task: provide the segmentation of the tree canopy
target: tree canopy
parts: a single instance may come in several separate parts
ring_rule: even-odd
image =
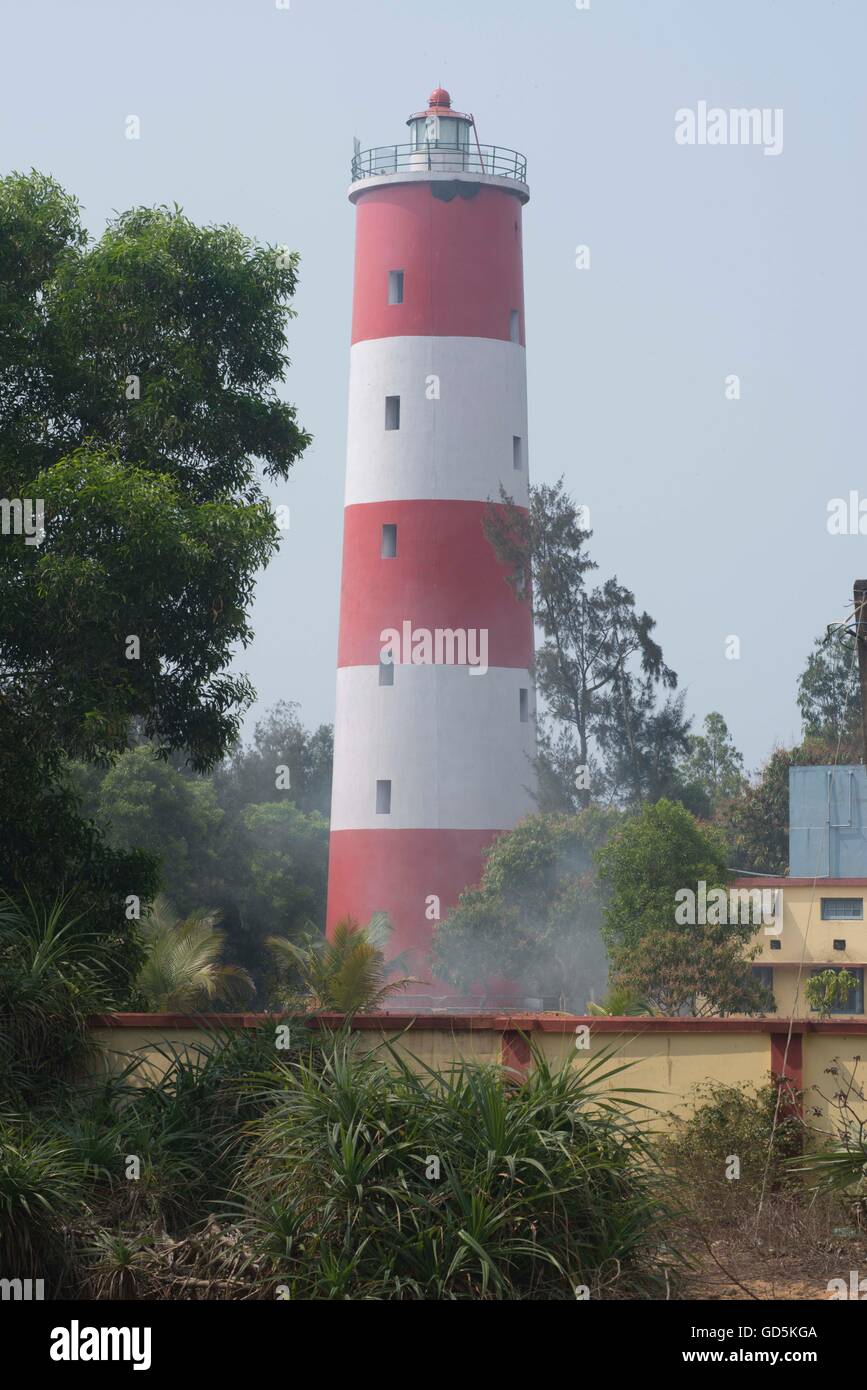
[[[844,761],[860,761],[863,756],[861,744],[861,709],[857,662],[853,635],[844,627],[831,627],[816,640],[799,679],[797,699],[802,718],[804,738],[819,738],[835,745],[841,742]]]
[[[328,805],[331,775],[331,729],[325,725],[308,732],[299,720],[296,706],[281,702],[259,720],[248,743],[239,745],[212,774],[199,774],[158,756],[150,743],[144,742],[116,757],[108,769],[77,762],[70,770],[83,815],[93,821],[104,846],[118,855],[135,849],[152,857],[159,886],[182,916],[204,912],[219,915],[226,960],[245,967],[257,986],[260,1004],[265,1004],[276,981],[274,960],[266,945],[269,936],[303,941],[324,927],[328,848],[328,821],[317,809],[302,809],[312,801]],[[289,764],[299,770],[288,786],[276,770]]]
[[[755,1012],[773,1007],[770,994],[751,977],[748,963],[756,949],[751,944],[756,927],[727,913],[722,921],[700,920],[704,914],[696,910],[693,921],[678,922],[677,907],[686,892],[694,894],[696,905],[702,894],[725,893],[731,876],[726,866],[726,846],[718,831],[699,824],[684,806],[662,799],[629,819],[600,850],[597,857],[601,882],[607,896],[603,919],[603,934],[609,947],[614,985],[648,1002],[656,1010],[665,1014]]]
[[[660,706],[657,691],[674,691],[677,675],[666,663],[654,634],[655,620],[638,608],[634,594],[614,577],[591,587],[589,577],[597,567],[587,549],[593,533],[584,527],[582,513],[560,481],[531,489],[529,512],[502,491],[499,506],[489,508],[484,521],[486,534],[515,591],[532,605],[533,616],[544,637],[535,657],[537,686],[554,727],[542,739],[539,770],[543,809],[584,809],[604,798],[628,806],[671,792],[677,781],[676,760],[686,751],[689,722],[684,716],[682,699],[669,697]]]
[[[604,989],[606,973],[605,953],[600,932],[600,904],[596,891],[593,855],[618,819],[618,813],[592,808],[574,815],[542,814],[525,818],[513,830],[498,837],[488,852],[480,886],[464,891],[455,910],[436,927],[431,961],[435,971],[462,989],[497,978],[521,986],[528,995],[561,997],[580,1007]]]
[[[680,776],[687,786],[693,788],[704,801],[708,818],[724,803],[743,795],[748,785],[744,770],[743,757],[734,745],[725,720],[721,714],[715,711],[706,716],[703,723],[703,733],[689,736],[687,752],[680,765]]]
[[[0,179],[0,499],[40,509],[34,535],[6,525],[0,539],[0,770],[5,795],[0,818],[0,886],[14,892],[29,882],[50,895],[75,885],[92,922],[116,930],[126,894],[152,895],[155,880],[143,855],[113,855],[80,817],[63,775],[67,759],[108,760],[127,748],[134,725],[162,752],[180,751],[195,769],[209,768],[236,742],[241,714],[253,695],[249,680],[231,668],[234,654],[251,640],[248,612],[256,573],[273,554],[280,535],[261,478],[284,479],[310,439],[276,389],[288,366],[285,332],[297,279],[297,256],[255,243],[233,227],[197,227],[178,207],[138,208],[116,217],[96,241],[87,238],[76,202],[51,179],[35,172]]]

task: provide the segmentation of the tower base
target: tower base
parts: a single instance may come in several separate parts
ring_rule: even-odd
[[[364,924],[377,912],[387,912],[394,928],[388,955],[406,954],[407,971],[426,983],[412,987],[412,997],[456,998],[455,987],[432,977],[428,956],[435,927],[456,904],[462,891],[480,882],[484,866],[484,853],[503,830],[400,829],[335,831],[331,833],[327,931],[346,915]],[[491,982],[497,998],[508,998],[512,992],[506,981]]]

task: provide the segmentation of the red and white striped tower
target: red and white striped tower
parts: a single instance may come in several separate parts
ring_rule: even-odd
[[[531,811],[536,705],[530,673],[534,634],[529,604],[516,597],[482,530],[483,513],[503,488],[521,507],[527,504],[527,422],[521,226],[522,205],[529,199],[522,156],[477,141],[473,118],[453,111],[448,92],[435,90],[427,110],[409,118],[411,143],[356,153],[349,197],[357,209],[356,248],[327,926],[348,914],[364,923],[377,911],[387,911],[395,926],[390,952],[409,951],[413,973],[430,979],[426,958],[436,922],[481,875],[484,851],[497,835]],[[380,659],[387,630],[402,634],[392,667]],[[477,660],[486,639],[488,670]]]

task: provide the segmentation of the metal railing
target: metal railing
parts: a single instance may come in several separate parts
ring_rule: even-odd
[[[353,182],[364,178],[410,171],[461,172],[515,179],[522,182],[526,182],[526,157],[517,152],[503,147],[488,145],[461,147],[432,142],[417,146],[410,144],[376,147],[361,151],[353,158],[351,168]]]

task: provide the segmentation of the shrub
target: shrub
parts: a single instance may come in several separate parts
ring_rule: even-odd
[[[56,1285],[62,1280],[66,1258],[65,1247],[69,1222],[83,1206],[85,1173],[70,1144],[61,1137],[39,1127],[31,1127],[22,1120],[6,1119],[0,1121],[0,1269],[6,1278],[44,1278]]]
[[[861,1058],[848,1065],[838,1057],[834,1057],[824,1071],[830,1079],[831,1094],[826,1096],[819,1085],[813,1087],[817,1100],[826,1102],[829,1118],[833,1116],[833,1137],[824,1130],[815,1132],[813,1148],[794,1164],[797,1171],[805,1175],[811,1187],[823,1192],[838,1194],[847,1208],[863,1225],[867,1210],[867,1130],[864,1118],[864,1086],[857,1076]],[[813,1106],[808,1113],[814,1117],[821,1115],[821,1106]]]
[[[274,1281],[299,1299],[575,1299],[577,1286],[586,1286],[592,1294],[645,1294],[661,1280],[659,1225],[667,1210],[642,1132],[630,1118],[630,1102],[602,1089],[618,1067],[605,1068],[605,1057],[553,1072],[539,1055],[532,1073],[519,1086],[502,1068],[465,1062],[442,1074],[414,1070],[389,1047],[385,1058],[359,1052],[341,1037],[314,1064],[299,1059],[282,1068],[281,1089],[272,1092],[254,1134],[241,1185],[247,1199],[246,1229],[255,1254],[268,1262]]]
[[[136,987],[145,1000],[148,1009],[159,1012],[184,1011],[218,1003],[237,1004],[249,1000],[254,988],[250,976],[241,967],[221,962],[225,935],[216,927],[221,914],[198,909],[182,919],[173,912],[166,898],[160,896],[142,926],[142,936],[146,955],[136,980]]]
[[[108,966],[106,941],[81,929],[79,915],[70,913],[69,899],[58,899],[46,905],[27,894],[20,903],[0,894],[0,1099],[10,1102],[45,1098],[46,1089],[76,1074],[90,1048],[87,1027],[88,1015],[109,1009],[114,1002],[106,984]]]
[[[226,1205],[244,1144],[245,1126],[261,1112],[264,1096],[277,1077],[276,1060],[287,1052],[277,1052],[272,1029],[256,1033],[227,1030],[213,1033],[209,1042],[181,1049],[167,1044],[156,1050],[165,1068],[160,1078],[145,1086],[128,1085],[116,1109],[118,1177],[123,1178],[120,1160],[124,1154],[136,1154],[141,1160],[141,1177],[133,1183],[123,1179],[124,1215],[176,1233],[185,1231]],[[87,1131],[80,1134],[86,1155]]]
[[[777,1087],[771,1083],[761,1086],[729,1086],[718,1083],[706,1083],[695,1088],[696,1107],[691,1115],[677,1120],[671,1133],[660,1142],[662,1161],[671,1165],[688,1197],[697,1194],[708,1211],[734,1196],[739,1201],[745,1196],[757,1199],[763,1188],[767,1192],[792,1183],[791,1162],[801,1152],[804,1132],[802,1123],[783,1102],[777,1111]],[[736,1181],[727,1177],[733,1155],[740,1161],[740,1176]]]

